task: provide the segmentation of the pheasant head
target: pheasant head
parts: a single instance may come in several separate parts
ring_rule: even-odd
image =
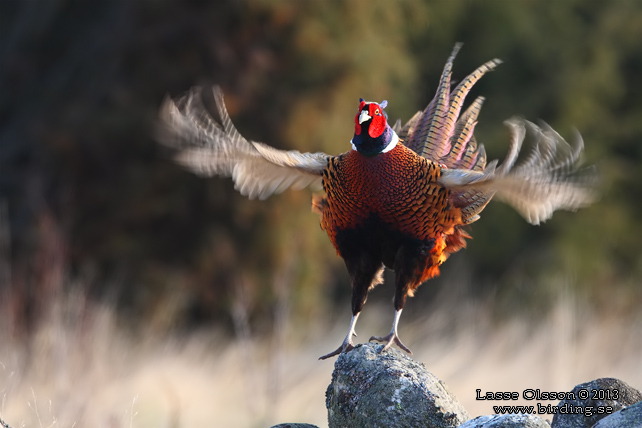
[[[353,148],[362,154],[370,157],[385,153],[393,149],[397,144],[399,140],[397,135],[387,123],[387,114],[383,111],[387,105],[387,101],[382,101],[381,103],[369,102],[360,99],[359,109],[355,117],[355,133],[351,141]]]

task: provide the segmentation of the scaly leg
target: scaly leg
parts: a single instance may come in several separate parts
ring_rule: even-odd
[[[344,353],[348,352],[354,348],[354,345],[352,341],[352,336],[357,336],[355,329],[356,324],[359,314],[359,313],[352,316],[348,333],[342,344],[334,351],[321,357],[318,359],[322,360]]]
[[[382,279],[381,274],[383,267],[382,263],[373,255],[366,252],[360,252],[352,257],[344,257],[344,261],[350,275],[352,284],[352,297],[351,301],[352,317],[348,334],[342,344],[334,351],[319,358],[324,359],[343,353],[348,352],[354,348],[352,340],[352,336],[356,336],[355,327],[358,317],[367,299],[368,291],[375,286],[380,283]],[[350,254],[350,249],[341,253],[343,254]]]
[[[394,343],[411,355],[413,353],[400,341],[397,330],[400,316],[408,296],[412,296],[414,291],[420,283],[422,275],[428,264],[427,256],[434,246],[435,242],[432,239],[428,241],[409,241],[400,247],[395,257],[394,270],[396,275],[395,282],[395,293],[394,302],[395,314],[392,327],[390,333],[384,337],[373,336],[369,339],[386,343],[380,352],[385,351]]]
[[[381,342],[386,342],[385,346],[379,352],[383,352],[389,348],[393,343],[397,344],[401,349],[412,355],[411,350],[404,345],[400,340],[397,332],[398,324],[402,309],[395,310],[395,314],[392,327],[392,328],[388,336],[383,337],[377,336],[372,336],[369,341],[375,340]]]

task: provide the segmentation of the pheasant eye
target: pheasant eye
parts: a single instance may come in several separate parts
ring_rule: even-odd
[[[374,113],[375,115],[379,115],[380,113],[379,109],[376,109]]]

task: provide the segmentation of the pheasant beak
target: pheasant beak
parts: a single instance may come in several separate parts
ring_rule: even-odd
[[[359,124],[361,124],[366,121],[371,119],[372,118],[368,113],[366,110],[362,110],[359,116],[358,120]]]

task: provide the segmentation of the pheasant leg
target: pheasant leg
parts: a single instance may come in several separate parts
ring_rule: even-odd
[[[404,345],[399,338],[397,328],[402,309],[395,311],[395,316],[393,322],[392,328],[389,334],[383,337],[379,336],[371,336],[370,341],[374,340],[381,342],[386,342],[383,348],[379,352],[383,352],[386,350],[394,343],[400,348],[408,353],[412,355],[411,350]]]
[[[349,332],[341,345],[334,351],[322,356],[318,359],[324,360],[337,355],[341,353],[346,353],[350,351],[355,347],[352,341],[352,336],[357,336],[355,331],[355,327],[359,314],[358,312],[356,315],[353,315],[350,324]]]

